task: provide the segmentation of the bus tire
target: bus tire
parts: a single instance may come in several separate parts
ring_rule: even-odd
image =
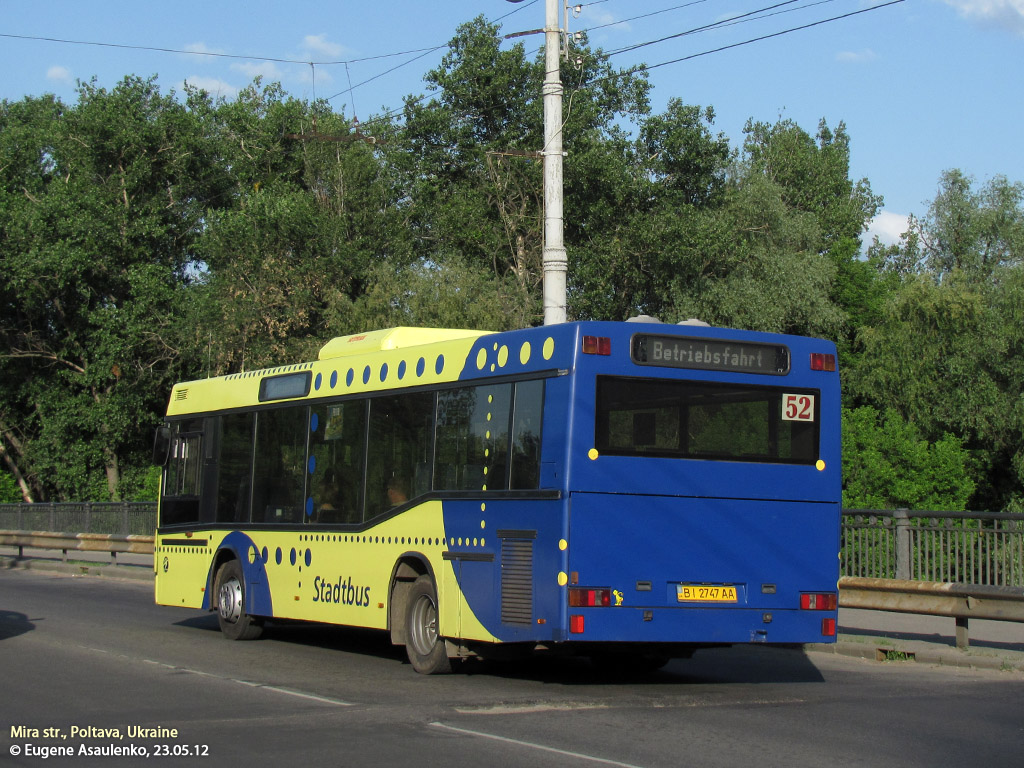
[[[217,609],[220,628],[225,638],[233,640],[254,640],[262,634],[263,622],[261,618],[249,615],[245,609],[245,583],[242,570],[237,560],[230,560],[222,565],[217,573],[216,582]]]
[[[432,578],[428,575],[420,575],[409,589],[406,606],[406,652],[413,669],[420,674],[446,674],[452,671],[451,661],[448,656],[445,643],[438,633],[438,607],[435,588]]]

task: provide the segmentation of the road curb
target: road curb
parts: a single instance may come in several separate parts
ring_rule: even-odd
[[[961,668],[1024,672],[1024,653],[1012,652],[1001,653],[997,650],[986,648],[976,648],[966,651],[950,646],[912,641],[904,641],[890,637],[840,636],[835,644],[813,644],[806,646],[807,652],[837,654],[886,664],[919,663]]]
[[[19,558],[7,556],[0,556],[0,568],[7,570],[25,570],[55,572],[70,575],[101,577],[109,579],[122,579],[136,581],[153,581],[153,572],[151,566],[128,564],[117,565],[100,563],[84,562],[67,563],[29,558]]]

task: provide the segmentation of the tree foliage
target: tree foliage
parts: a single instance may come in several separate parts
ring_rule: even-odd
[[[858,368],[848,378],[848,388],[855,401],[895,411],[918,427],[927,439],[936,440],[947,432],[959,436],[978,459],[978,489],[972,501],[977,507],[998,509],[1018,503],[1024,495],[1024,290],[1022,223],[1024,219],[1024,187],[996,178],[975,192],[973,183],[959,171],[944,172],[939,193],[924,218],[912,220],[910,229],[899,246],[872,249],[872,262],[894,286],[876,323],[859,329],[860,356]]]
[[[933,443],[925,439],[913,423],[906,421],[893,409],[880,414],[868,405],[853,409],[842,409],[842,447],[844,460],[843,505],[851,508],[933,510],[963,510],[976,487],[972,477],[973,464],[970,454],[964,448],[960,439],[947,432]]]
[[[229,102],[195,89],[162,94],[154,81],[129,76],[111,90],[84,83],[72,105],[47,95],[0,103],[0,415],[1,490],[32,500],[146,498],[154,493],[146,450],[172,382],[309,359],[330,336],[401,324],[508,329],[540,323],[543,230],[542,147],[543,56],[503,42],[498,26],[479,18],[460,27],[440,64],[424,76],[425,94],[407,96],[401,117],[374,117],[359,126],[323,102],[304,102],[259,79]],[[585,41],[564,64],[565,232],[569,262],[570,317],[618,320],[645,313],[673,323],[694,316],[716,325],[829,337],[839,343],[848,413],[847,502],[872,506],[1024,506],[1024,265],[1024,186],[998,177],[980,186],[958,170],[943,174],[936,199],[897,246],[873,245],[862,259],[861,234],[882,203],[866,179],[850,179],[851,139],[843,122],[808,132],[791,120],[749,121],[737,144],[716,129],[714,108],[674,98],[653,114],[644,72],[619,71]]]
[[[81,85],[78,105],[71,110],[50,97],[3,105],[0,145],[5,171],[0,189],[0,247],[6,281],[0,330],[3,340],[0,424],[6,443],[5,457],[13,459],[26,497],[39,497],[52,487],[69,496],[92,498],[103,486],[111,498],[120,498],[126,478],[121,461],[139,443],[139,424],[152,425],[158,417],[153,393],[167,390],[177,354],[163,333],[170,321],[189,247],[199,223],[197,199],[207,195],[199,169],[209,160],[196,144],[189,147],[181,140],[196,129],[192,114],[172,97],[160,95],[154,83],[129,77],[110,92],[91,84]]]

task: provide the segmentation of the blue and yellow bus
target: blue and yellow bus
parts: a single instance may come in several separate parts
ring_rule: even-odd
[[[581,322],[508,332],[397,328],[333,339],[312,362],[177,384],[154,452],[164,467],[155,550],[157,603],[215,611],[228,638],[254,639],[267,619],[301,620],[380,629],[405,648],[416,672],[449,672],[455,659],[537,650],[560,651],[652,667],[700,648],[743,643],[821,643],[835,640],[840,522],[840,393],[834,344],[823,340],[711,327],[633,322]]]

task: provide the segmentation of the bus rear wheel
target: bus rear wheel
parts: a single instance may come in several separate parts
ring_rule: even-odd
[[[438,634],[439,623],[436,591],[432,578],[427,575],[420,575],[410,589],[407,597],[406,648],[408,658],[415,671],[422,674],[442,674],[451,673],[452,669],[444,641]]]
[[[217,574],[216,581],[217,609],[220,628],[225,637],[232,640],[250,640],[258,638],[262,634],[263,626],[262,619],[249,615],[245,609],[245,593],[244,576],[237,560],[231,560],[222,565]]]

